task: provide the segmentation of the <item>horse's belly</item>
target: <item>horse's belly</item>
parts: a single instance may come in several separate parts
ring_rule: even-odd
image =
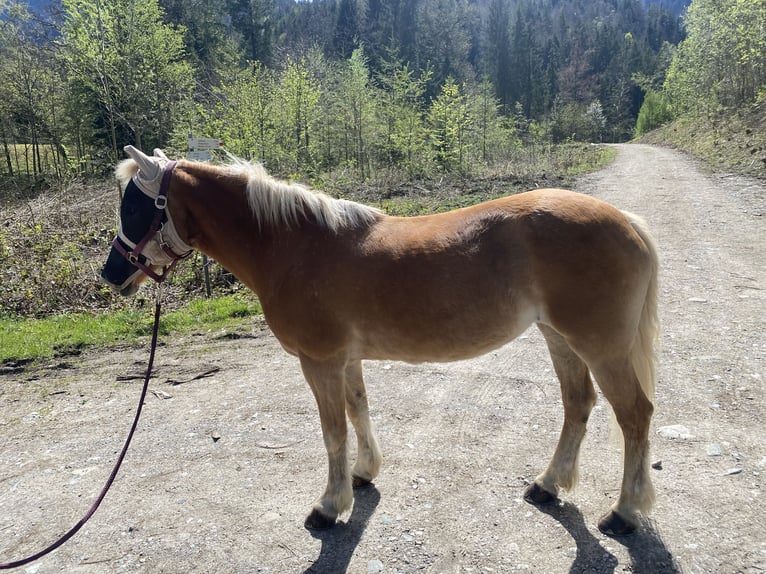
[[[507,343],[520,335],[533,323],[538,319],[538,314],[533,307],[521,312],[517,311],[511,314],[499,314],[492,316],[453,316],[440,321],[423,322],[418,324],[403,320],[398,325],[388,321],[384,325],[372,326],[362,330],[357,329],[356,338],[358,342],[353,354],[362,359],[382,359],[399,360],[412,363],[433,362],[448,362],[472,358],[489,352]]]

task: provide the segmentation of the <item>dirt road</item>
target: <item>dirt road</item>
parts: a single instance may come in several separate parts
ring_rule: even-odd
[[[541,510],[522,501],[523,487],[547,464],[557,440],[562,417],[558,387],[540,334],[533,329],[511,344],[480,359],[446,365],[367,362],[367,387],[386,462],[375,487],[357,492],[353,512],[332,530],[319,533],[305,531],[302,520],[325,483],[326,463],[315,405],[295,359],[285,354],[261,322],[227,333],[213,332],[164,340],[140,428],[122,471],[99,512],[75,538],[52,555],[20,571],[31,573],[399,573],[624,572],[753,573],[766,571],[766,520],[763,513],[766,472],[765,387],[766,189],[763,182],[705,173],[696,163],[675,152],[646,146],[620,146],[616,163],[580,181],[577,188],[644,216],[655,233],[661,255],[661,311],[663,326],[652,456],[662,467],[652,471],[658,496],[655,510],[642,532],[619,540],[600,535],[594,523],[619,492],[621,453],[607,440],[609,415],[602,398],[592,417],[582,454],[580,486],[557,507]],[[117,377],[140,376],[147,353],[146,347],[129,347],[63,359],[43,368],[0,376],[0,563],[34,551],[68,529],[87,509],[108,473],[129,425],[141,381],[118,382]]]

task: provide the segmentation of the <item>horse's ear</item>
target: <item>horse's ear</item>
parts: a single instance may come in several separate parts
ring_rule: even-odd
[[[141,151],[130,145],[126,145],[124,150],[130,157],[136,161],[142,174],[144,179],[151,181],[157,178],[161,171],[161,167],[156,159],[146,155]]]
[[[169,159],[164,152],[164,151],[156,147],[153,151],[153,155],[165,161],[169,161]]]

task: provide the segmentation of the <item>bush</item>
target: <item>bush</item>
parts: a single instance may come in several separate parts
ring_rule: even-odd
[[[635,136],[640,136],[662,126],[673,120],[673,115],[670,103],[667,97],[662,93],[653,91],[649,91],[646,95],[638,116],[635,131]]]

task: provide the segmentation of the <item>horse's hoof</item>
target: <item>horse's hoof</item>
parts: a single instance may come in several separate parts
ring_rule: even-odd
[[[610,536],[624,536],[632,534],[635,530],[635,526],[627,522],[614,511],[610,511],[599,520],[598,525],[599,530],[603,533]]]
[[[326,516],[316,509],[313,509],[306,519],[304,523],[305,528],[312,530],[323,530],[328,529],[334,526],[336,519],[332,518]]]
[[[545,505],[553,503],[557,501],[558,497],[545,490],[536,483],[533,482],[532,484],[528,486],[524,493],[524,499],[528,502],[538,505]]]
[[[352,476],[352,487],[355,489],[359,489],[368,487],[372,485],[372,481],[356,476]]]

